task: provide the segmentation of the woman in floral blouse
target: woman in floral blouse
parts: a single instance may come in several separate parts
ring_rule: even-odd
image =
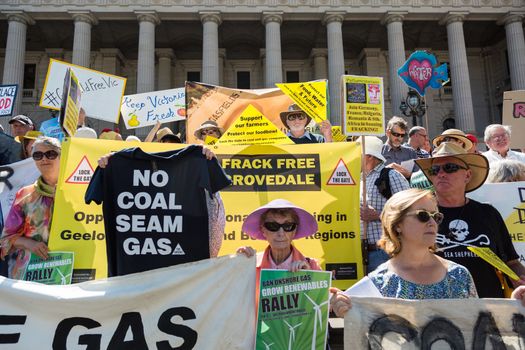
[[[34,184],[21,188],[17,193],[10,211],[6,219],[0,242],[0,255],[2,259],[14,252],[15,261],[9,266],[9,277],[15,279],[23,279],[23,275],[31,254],[35,254],[42,258],[47,259],[48,255],[48,249],[47,244],[49,236],[56,185],[58,180],[61,148],[58,140],[48,137],[38,137],[34,143],[32,149],[32,156],[41,175]]]

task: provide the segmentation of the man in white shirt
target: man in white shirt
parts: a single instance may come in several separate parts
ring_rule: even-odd
[[[498,161],[506,159],[518,160],[525,163],[525,154],[521,152],[517,152],[510,150],[511,134],[510,126],[498,124],[492,124],[487,126],[484,133],[484,139],[489,149],[489,150],[482,154],[489,160],[489,164]]]

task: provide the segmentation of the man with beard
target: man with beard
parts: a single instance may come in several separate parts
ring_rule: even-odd
[[[525,154],[523,153],[510,150],[511,134],[510,126],[498,124],[492,124],[487,126],[484,133],[484,139],[489,149],[489,150],[483,153],[490,163],[506,159],[516,160],[525,163]]]

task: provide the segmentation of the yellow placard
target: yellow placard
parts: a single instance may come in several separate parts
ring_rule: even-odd
[[[81,91],[78,79],[74,73],[73,69],[68,68],[69,72],[69,79],[67,91],[66,102],[65,101],[64,115],[60,117],[63,118],[63,127],[66,132],[69,136],[73,136],[76,132],[78,123],[80,109]]]
[[[319,123],[327,119],[328,113],[328,99],[327,80],[322,80],[318,81],[297,83],[281,83],[275,85],[278,87],[287,95],[304,111],[316,122]]]
[[[345,135],[359,135],[382,136],[385,134],[384,100],[384,89],[382,77],[355,76],[349,75],[344,75],[341,79],[341,94],[343,103],[344,129]]]
[[[221,191],[226,213],[226,227],[220,255],[234,253],[239,246],[249,245],[261,252],[268,243],[250,239],[241,229],[244,218],[254,209],[274,199],[281,198],[291,201],[314,215],[319,225],[318,231],[311,237],[294,241],[295,246],[306,256],[317,259],[326,270],[334,271],[334,285],[339,288],[347,288],[363,276],[359,223],[360,148],[357,143],[328,143],[324,144],[289,145],[218,146],[213,148],[221,164],[233,181],[233,185]],[[98,160],[102,155],[129,147],[128,143],[120,141],[97,140],[71,138],[64,141],[61,159],[61,165],[49,242],[50,250],[75,251],[74,282],[107,277],[105,234],[102,207],[93,203],[86,205],[84,201],[85,192]],[[180,144],[142,143],[139,147],[148,152],[157,152],[176,149],[186,146]]]
[[[346,142],[346,135],[343,134],[340,126],[332,126],[332,136],[333,142]]]
[[[508,265],[503,262],[490,248],[486,247],[475,247],[469,246],[468,249],[490,264],[494,267],[507,275],[514,280],[519,280],[519,278],[515,272],[508,267]]]
[[[293,142],[258,110],[254,106],[250,104],[240,115],[216,143],[218,145],[242,145],[265,144],[293,144]]]
[[[204,141],[206,145],[215,145],[219,139],[215,137],[208,135],[207,134]]]

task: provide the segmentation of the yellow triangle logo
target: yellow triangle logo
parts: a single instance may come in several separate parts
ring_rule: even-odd
[[[319,123],[327,119],[328,109],[328,99],[327,80],[322,80],[318,81],[297,83],[287,83],[275,84],[288,96],[305,112],[317,123]]]
[[[293,142],[258,110],[254,106],[250,104],[241,114],[216,143],[218,145],[242,145],[265,144],[293,144]]]

